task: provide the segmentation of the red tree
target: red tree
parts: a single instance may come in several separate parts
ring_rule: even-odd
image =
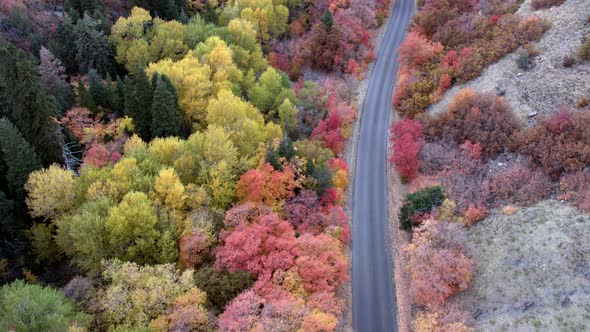
[[[298,243],[302,253],[296,260],[296,264],[298,268],[299,274],[303,280],[303,285],[305,289],[311,292],[321,292],[325,291],[332,292],[335,288],[347,280],[347,261],[337,240],[325,234],[314,236],[310,234],[305,234],[298,239]]]
[[[236,192],[239,200],[243,202],[247,201],[266,204],[273,206],[285,199],[293,196],[293,191],[297,185],[294,178],[294,174],[287,165],[283,172],[274,169],[269,163],[265,163],[260,170],[254,169],[250,170],[241,176],[237,184]]]
[[[218,270],[226,268],[231,272],[241,270],[249,272],[256,276],[264,274],[268,277],[277,269],[286,270],[293,265],[295,258],[300,251],[298,247],[293,229],[289,223],[281,219],[275,214],[260,217],[257,223],[239,225],[233,230],[229,232],[222,232],[221,237],[223,244],[216,249],[216,266]]]

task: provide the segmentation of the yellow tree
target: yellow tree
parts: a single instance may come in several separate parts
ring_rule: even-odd
[[[222,90],[218,95],[216,99],[211,100],[207,109],[207,123],[222,126],[229,134],[230,138],[236,146],[241,156],[247,158],[253,156],[257,149],[259,144],[282,136],[282,132],[279,126],[273,123],[264,124],[264,119],[260,112],[251,104],[242,100],[226,90]]]
[[[183,185],[180,181],[174,169],[170,168],[162,169],[157,177],[156,177],[153,190],[154,190],[154,199],[160,204],[172,210],[181,210],[184,206],[185,196],[184,198],[185,190]]]
[[[124,64],[126,69],[133,74],[138,67],[143,68],[149,63],[162,59],[180,60],[186,53],[188,48],[183,42],[183,37],[184,25],[176,21],[165,21],[159,18],[153,19],[147,10],[135,6],[131,12],[130,16],[126,18],[119,18],[113,26],[111,30],[110,40],[116,47],[116,59],[119,63]]]
[[[157,72],[166,75],[176,87],[179,99],[179,104],[184,116],[186,122],[204,125],[206,116],[206,110],[209,99],[213,94],[214,88],[211,79],[212,70],[210,66],[202,63],[191,50],[187,54],[182,60],[175,62],[169,59],[162,60],[156,63],[150,64],[147,70],[148,75],[152,75]]]
[[[28,196],[26,200],[31,216],[36,217],[53,218],[62,213],[72,208],[74,204],[76,182],[75,177],[73,172],[62,168],[55,164],[48,168],[31,173],[25,186]]]
[[[110,41],[116,46],[116,60],[120,63],[125,65],[127,70],[133,73],[138,66],[143,67],[152,60],[148,50],[148,42],[145,33],[145,27],[153,20],[148,11],[139,7],[134,7],[131,12],[130,16],[126,18],[122,17],[118,19],[111,29]]]

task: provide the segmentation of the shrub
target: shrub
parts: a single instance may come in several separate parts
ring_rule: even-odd
[[[390,162],[394,164],[396,170],[400,175],[404,182],[415,177],[418,174],[419,164],[418,154],[423,143],[422,125],[416,121],[408,119],[403,119],[391,125],[390,131],[391,135],[390,139],[392,151]]]
[[[523,52],[519,52],[518,57],[516,60],[517,65],[520,69],[524,70],[528,70],[530,66],[531,62],[531,57],[529,53],[525,51],[521,51]]]
[[[587,107],[589,104],[590,106],[590,100],[589,98],[584,96],[585,97],[580,98],[580,100],[578,102],[577,107],[581,109]]]
[[[430,219],[414,231],[411,244],[405,247],[405,252],[408,258],[406,267],[411,278],[410,291],[414,304],[421,306],[432,307],[444,304],[445,300],[459,291],[467,288],[473,276],[474,264],[465,254],[465,235],[458,223],[449,223]]]
[[[590,36],[587,36],[580,47],[579,52],[579,56],[582,61],[586,61],[590,60]]]
[[[414,320],[414,331],[419,332],[468,332],[473,330],[466,324],[468,318],[467,313],[461,311],[454,306],[445,306],[431,310],[419,311]]]
[[[497,203],[503,202],[508,203],[533,204],[541,200],[549,194],[551,185],[550,179],[542,170],[532,167],[529,163],[523,162],[518,162],[492,176],[488,180],[487,188],[492,199]]]
[[[586,211],[590,211],[590,174],[582,171],[583,172],[578,172],[572,173],[562,176],[560,183],[561,198],[572,202],[581,209]]]
[[[0,329],[3,331],[68,331],[69,327],[77,326],[79,328],[87,327],[89,319],[88,315],[77,311],[73,303],[64,296],[64,294],[56,290],[38,285],[25,284],[23,280],[17,280],[0,288]]]
[[[562,63],[565,68],[569,68],[573,66],[575,63],[575,56],[572,54],[568,54],[564,55],[563,61]]]
[[[444,193],[443,188],[439,186],[435,186],[410,194],[405,195],[404,203],[399,213],[399,217],[400,229],[408,231],[412,230],[416,225],[413,219],[416,215],[428,213],[437,207],[441,205],[444,200]]]
[[[532,0],[531,5],[534,10],[545,9],[555,6],[559,6],[565,2],[565,0]]]
[[[453,163],[461,152],[456,144],[452,142],[429,142],[424,145],[420,151],[419,158],[420,156],[420,173],[426,175],[434,175],[451,167],[452,167]]]
[[[508,146],[509,140],[519,129],[519,125],[517,119],[509,109],[503,98],[487,94],[478,94],[470,89],[460,90],[449,104],[447,111],[437,118],[426,118],[424,129],[426,140],[430,142],[435,140],[452,141],[462,145],[467,139],[473,143],[480,143],[483,157],[490,158],[501,152]]]
[[[456,155],[449,168],[440,174],[441,182],[445,188],[449,197],[456,203],[458,211],[462,213],[468,210],[471,205],[480,206],[484,206],[488,198],[488,193],[486,189],[482,184],[487,173],[487,166],[478,159],[474,159],[468,151],[463,150]]]
[[[525,129],[514,136],[510,145],[514,151],[530,156],[534,162],[540,164],[549,176],[556,178],[564,172],[571,172],[580,170],[590,163],[590,112],[576,112],[572,113],[568,110],[561,110],[550,117],[542,119],[535,127]]]

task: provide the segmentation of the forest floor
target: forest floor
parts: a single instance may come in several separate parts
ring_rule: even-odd
[[[533,11],[530,4],[531,0],[526,0],[521,6],[517,13],[524,16],[528,16],[532,14],[548,19],[551,23],[551,27],[534,46],[539,50],[539,55],[533,58],[529,70],[522,70],[517,65],[518,51],[508,55],[486,69],[479,78],[462,85],[456,85],[445,93],[440,102],[431,106],[429,111],[433,113],[443,112],[454,95],[462,88],[471,88],[476,91],[496,94],[498,89],[504,90],[506,100],[523,124],[530,125],[542,116],[550,114],[561,105],[575,106],[583,95],[590,98],[590,61],[583,64],[577,64],[570,68],[564,68],[563,63],[564,56],[572,52],[576,54],[584,37],[590,34],[590,6],[588,0],[567,0],[563,5],[544,10]]]
[[[491,211],[488,217],[468,229],[468,237],[473,246],[469,251],[476,266],[475,278],[470,288],[451,300],[470,312],[474,319],[474,326],[477,331],[582,331],[590,329],[590,244],[590,215],[580,213],[577,209],[557,200],[546,200],[530,207],[522,208],[512,215],[504,215],[498,210]]]

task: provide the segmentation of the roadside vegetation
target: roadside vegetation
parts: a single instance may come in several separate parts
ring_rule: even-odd
[[[6,330],[137,331],[269,331],[332,331],[343,324],[348,276],[349,223],[344,207],[349,168],[343,156],[357,113],[354,90],[373,58],[373,33],[386,19],[390,2],[377,0],[327,1],[94,1],[67,0],[22,2],[5,0],[0,7],[0,213],[2,217],[0,256],[0,320]]]
[[[400,48],[400,71],[393,106],[403,117],[390,128],[391,165],[407,185],[407,193],[399,214],[399,227],[411,233],[411,241],[405,248],[405,271],[409,277],[409,292],[415,307],[413,328],[418,331],[467,331],[472,329],[476,319],[478,328],[495,329],[494,324],[480,321],[482,313],[474,311],[482,307],[477,301],[461,293],[475,294],[468,288],[478,279],[479,267],[485,269],[486,284],[478,283],[477,294],[487,293],[486,285],[491,287],[492,267],[486,261],[490,258],[478,252],[478,248],[492,248],[481,235],[495,227],[486,218],[490,214],[510,216],[530,206],[538,206],[548,199],[558,198],[585,213],[589,212],[587,167],[590,163],[589,108],[583,97],[577,104],[555,106],[553,112],[527,123],[517,116],[505,98],[503,89],[496,89],[495,93],[481,92],[468,88],[458,89],[441,113],[429,114],[426,107],[438,100],[453,83],[464,83],[477,77],[487,66],[521,47],[515,63],[522,71],[531,65],[530,58],[539,55],[533,43],[550,27],[549,21],[533,16],[522,18],[514,14],[522,3],[492,2],[478,3],[435,1],[421,4],[409,34]],[[567,56],[562,62],[574,68],[575,63],[584,61],[585,38],[578,52]],[[487,26],[485,36],[488,47],[484,52],[479,46],[478,35],[465,32],[467,26],[471,32]],[[548,2],[532,1],[522,5],[538,9],[561,5],[564,1]],[[560,326],[559,322],[540,319],[547,326]],[[494,24],[500,24],[505,29],[495,31]],[[442,197],[431,196],[441,189]],[[512,322],[507,320],[502,325],[509,326]],[[449,64],[457,57],[456,66]],[[523,296],[523,290],[513,290]],[[485,226],[478,226],[485,218]],[[523,326],[538,325],[528,322]],[[526,27],[516,35],[511,34]]]

